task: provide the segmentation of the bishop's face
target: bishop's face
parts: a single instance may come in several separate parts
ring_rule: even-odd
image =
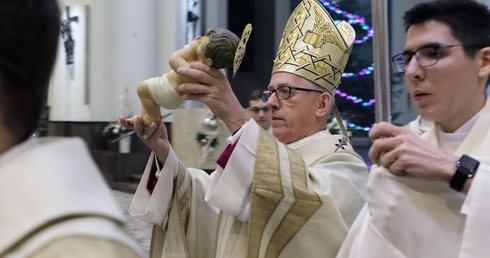
[[[321,130],[325,129],[326,124],[323,118],[319,117],[317,108],[322,100],[322,95],[327,93],[322,93],[315,90],[319,90],[313,83],[299,76],[284,72],[277,72],[272,75],[268,88],[270,90],[274,90],[283,87],[288,86],[314,90],[316,91],[308,91],[292,90],[290,96],[286,99],[279,100],[276,93],[272,94],[267,102],[267,106],[271,109],[273,134],[279,141],[286,144],[294,142],[313,134]]]

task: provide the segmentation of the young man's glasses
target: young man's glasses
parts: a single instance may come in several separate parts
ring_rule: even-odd
[[[252,107],[248,108],[248,110],[254,112],[256,114],[257,114],[261,111],[263,111],[265,113],[269,112],[271,110],[266,106],[265,106],[261,108],[259,107]]]
[[[261,98],[263,102],[267,102],[273,93],[276,93],[276,98],[279,100],[284,100],[290,98],[292,90],[295,90],[309,92],[314,92],[323,93],[322,91],[318,90],[302,88],[295,87],[289,86],[282,86],[274,90],[266,90],[262,91],[261,96]]]
[[[414,51],[405,51],[392,57],[392,59],[398,72],[406,73],[406,68],[414,56],[416,60],[421,67],[427,67],[435,65],[439,60],[445,56],[444,49],[456,47],[473,48],[480,48],[484,47],[480,44],[469,44],[451,45],[431,44],[422,47]]]

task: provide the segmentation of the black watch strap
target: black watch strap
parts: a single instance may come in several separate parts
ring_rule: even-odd
[[[467,155],[462,155],[460,159],[456,162],[456,171],[450,181],[450,187],[455,190],[459,191],[463,190],[464,185],[467,179],[473,177],[475,175],[479,165],[479,161],[476,160],[472,158]]]

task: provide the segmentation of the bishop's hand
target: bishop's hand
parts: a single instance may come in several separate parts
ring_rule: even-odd
[[[134,130],[139,138],[153,151],[159,160],[163,165],[168,155],[170,148],[170,144],[168,140],[168,134],[165,126],[163,122],[153,122],[147,126],[144,126],[143,119],[142,115],[137,115],[134,120],[134,124],[130,124],[125,117],[119,117],[119,121],[121,125],[127,129]]]

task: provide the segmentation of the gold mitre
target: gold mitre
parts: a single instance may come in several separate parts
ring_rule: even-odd
[[[341,80],[342,74],[349,57],[355,38],[355,32],[351,25],[343,21],[336,26],[332,18],[323,6],[315,0],[303,0],[296,8],[290,16],[283,33],[282,37],[274,64],[272,74],[279,72],[286,72],[298,75],[311,81],[326,89],[333,95]]]

